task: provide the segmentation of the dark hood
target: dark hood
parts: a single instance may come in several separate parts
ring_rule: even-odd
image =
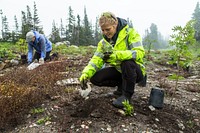
[[[118,22],[117,28],[116,32],[112,38],[112,39],[107,38],[104,34],[104,38],[109,42],[113,42],[111,43],[115,45],[119,32],[127,25],[127,21],[125,19],[119,18],[117,16]]]

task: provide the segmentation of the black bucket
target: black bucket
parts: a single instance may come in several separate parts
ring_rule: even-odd
[[[159,109],[163,108],[164,98],[164,91],[157,87],[155,87],[151,89],[150,97],[149,102],[149,104],[158,109]]]
[[[23,54],[21,56],[21,60],[22,64],[26,64],[27,62],[27,55]]]

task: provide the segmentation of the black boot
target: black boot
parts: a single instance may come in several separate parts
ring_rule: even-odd
[[[121,84],[116,88],[118,89],[114,91],[113,94],[117,96],[121,96],[122,94],[122,85]]]
[[[131,97],[123,95],[120,96],[120,97],[113,101],[113,106],[114,106],[118,108],[123,109],[124,107],[123,102],[127,100],[128,100],[129,104],[130,102]]]
[[[117,107],[118,108],[123,109],[124,107],[123,103],[125,100],[129,100],[128,101],[130,104],[130,100],[134,92],[135,87],[135,83],[134,81],[128,82],[127,80],[123,80],[122,89],[122,95],[115,100],[113,102],[113,106]]]
[[[142,82],[141,80],[138,84],[138,86],[142,87],[146,87],[147,81],[147,75],[145,75],[142,80]]]

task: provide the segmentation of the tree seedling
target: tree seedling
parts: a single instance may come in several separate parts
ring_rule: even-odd
[[[173,80],[179,79],[177,80],[183,80],[185,78],[182,76],[176,75],[175,73],[173,74],[167,78]]]
[[[31,110],[31,112],[32,114],[36,114],[41,113],[45,111],[43,108],[35,108]]]
[[[172,103],[173,97],[174,94],[178,87],[178,83],[179,79],[180,71],[181,58],[183,57],[187,59],[188,58],[193,55],[189,52],[189,45],[193,45],[195,43],[194,34],[195,32],[193,26],[195,22],[194,20],[190,20],[185,26],[186,27],[176,26],[172,29],[174,33],[171,36],[171,40],[170,38],[169,43],[171,46],[175,46],[174,52],[173,53],[174,63],[176,63],[177,64],[176,81],[174,92],[173,92],[171,101],[170,105]]]
[[[37,120],[36,124],[40,125],[45,123],[46,122],[51,120],[52,119],[48,116],[46,117],[44,117],[38,120]]]
[[[128,100],[126,100],[121,103],[123,104],[125,111],[125,115],[130,116],[134,115],[133,114],[134,107],[130,104]]]

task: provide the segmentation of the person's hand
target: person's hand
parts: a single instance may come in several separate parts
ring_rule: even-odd
[[[108,59],[105,61],[108,63],[115,63],[117,59],[116,56],[116,52],[114,52],[110,54]]]
[[[103,59],[106,63],[107,61],[110,57],[110,55],[113,53],[111,52],[105,52],[103,58]]]
[[[40,58],[39,60],[39,64],[44,64],[44,58]]]
[[[79,80],[80,80],[81,87],[82,89],[86,89],[87,85],[88,84],[86,84],[88,79],[88,75],[84,73],[83,73],[80,78]]]

